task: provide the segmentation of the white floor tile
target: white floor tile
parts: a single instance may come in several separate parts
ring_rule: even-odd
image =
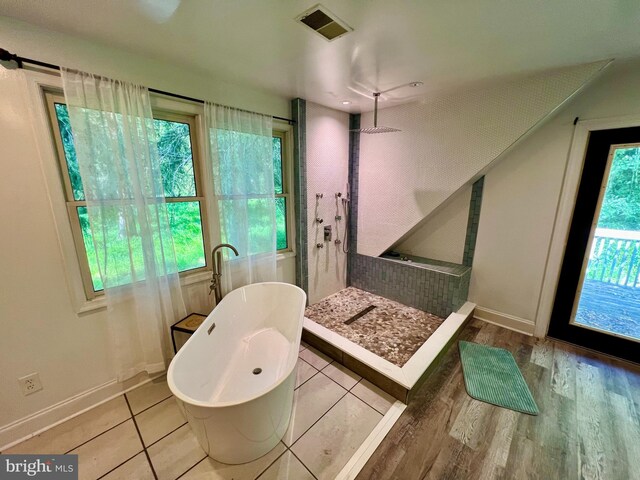
[[[180,480],[227,480],[254,479],[282,454],[287,449],[282,443],[278,443],[276,447],[264,456],[252,462],[238,465],[231,465],[220,463],[209,457],[206,458],[183,476]]]
[[[369,382],[363,379],[351,390],[351,392],[379,412],[384,415],[395,401],[395,398],[385,392]]]
[[[301,358],[314,367],[319,370],[321,370],[325,367],[330,363],[331,363],[332,359],[314,348],[309,346],[306,349],[299,353],[299,357]]]
[[[259,477],[259,480],[314,480],[314,478],[296,457],[289,451],[288,451],[283,455]]]
[[[308,348],[308,344],[304,343],[306,342],[301,341],[299,349],[299,351],[301,351],[307,348]]]
[[[105,476],[100,480],[153,480],[154,477],[147,458],[143,451],[132,459],[128,461]]]
[[[173,480],[207,456],[201,448],[197,439],[187,424],[148,448],[148,452],[159,480]]]
[[[319,421],[293,445],[292,450],[295,454],[311,471],[319,479],[334,479],[379,422],[383,418],[381,414],[350,393],[344,397]]]
[[[347,391],[324,375],[315,375],[294,392],[293,410],[288,430],[285,434],[283,441],[286,445],[290,445],[294,442],[325,413],[347,392]]]
[[[78,455],[78,470],[80,479],[96,479],[103,475],[142,451],[143,448],[132,420],[128,421],[108,431],[70,452]]]
[[[166,376],[162,375],[143,385],[131,391],[126,394],[132,411],[134,415],[151,406],[167,398],[172,395],[166,381]]]
[[[311,365],[300,359],[297,359],[297,366],[295,388],[297,388],[302,384],[318,373],[318,370],[311,366]]]
[[[335,381],[343,387],[348,390],[355,386],[362,377],[353,372],[337,362],[333,362],[327,366],[321,372],[330,378]]]
[[[82,414],[2,452],[8,454],[17,453],[32,454],[41,453],[60,454],[65,453],[131,417],[123,396],[119,396]]]
[[[174,397],[171,397],[135,416],[136,421],[145,445],[148,446],[155,442],[170,432],[184,424],[186,420],[178,406]]]

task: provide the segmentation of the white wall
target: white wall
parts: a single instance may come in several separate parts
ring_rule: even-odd
[[[0,16],[0,44],[4,49],[21,56],[140,84],[148,87],[193,97],[205,99],[225,105],[252,110],[257,112],[289,118],[289,103],[287,99],[238,85],[221,81],[196,71],[190,71],[179,65],[167,63],[68,35],[48,30],[4,16]]]
[[[615,63],[589,86],[566,105],[543,126],[519,145],[485,175],[483,200],[470,289],[470,300],[487,309],[506,314],[531,325],[537,320],[542,284],[566,163],[574,129],[573,122],[575,117],[585,120],[640,114],[640,60]],[[545,313],[537,322],[547,322],[549,317]]]
[[[463,257],[472,187],[466,186],[454,196],[451,200],[429,217],[405,238],[395,245],[393,249],[399,252],[455,263],[462,263]]]
[[[307,178],[307,197],[309,292],[309,303],[314,303],[325,297],[338,291],[346,286],[346,255],[342,250],[342,245],[335,245],[334,240],[339,237],[342,241],[344,237],[345,219],[340,198],[336,202],[335,193],[340,192],[345,196],[347,191],[349,143],[349,114],[308,102],[306,106]],[[331,242],[323,242],[323,230],[325,225],[333,225],[333,238]],[[315,221],[316,217],[323,218],[324,222],[320,225]],[[323,193],[323,199],[316,199],[316,193]],[[343,217],[341,221],[334,220],[337,213]],[[320,249],[316,247],[316,243],[322,243],[325,247]]]
[[[55,158],[38,149],[34,130],[42,119],[33,118],[22,72],[0,69],[0,159],[2,170],[0,177],[0,219],[3,233],[0,238],[0,317],[2,332],[0,336],[0,447],[14,440],[121,390],[122,386],[114,384],[114,374],[110,366],[104,310],[80,314],[71,297],[67,269],[60,247],[58,226],[55,222],[45,174],[47,162],[56,162]],[[225,104],[283,116],[289,116],[288,100],[215,81],[178,68],[52,32],[0,17],[0,46],[24,56],[66,65],[183,94],[204,97]],[[212,307],[206,280],[183,287],[188,310],[207,313]],[[26,397],[22,395],[17,378],[33,372],[39,372],[44,390]],[[293,258],[288,258],[277,267],[282,280],[294,282]]]
[[[373,135],[361,135],[360,152],[358,220],[358,253],[375,256],[379,255],[396,242],[451,196],[475,177],[514,142],[585,83],[603,64],[599,63],[564,68],[525,77],[499,81],[477,88],[419,102],[384,109],[379,112],[379,124],[401,129],[401,132]],[[362,115],[362,127],[372,125],[372,113]]]

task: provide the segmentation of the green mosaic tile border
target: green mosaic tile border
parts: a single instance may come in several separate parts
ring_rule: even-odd
[[[292,117],[295,122],[293,128],[294,152],[294,200],[296,224],[296,255],[295,260],[296,284],[306,292],[308,292],[308,260],[307,223],[307,179],[306,142],[306,103],[304,99],[296,98],[291,101],[291,107]]]
[[[483,176],[473,184],[469,212],[463,257],[463,265],[468,266],[472,266],[475,251],[480,215],[482,200],[484,181],[484,176]]]

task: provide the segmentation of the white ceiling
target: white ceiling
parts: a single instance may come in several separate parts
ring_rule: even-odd
[[[334,108],[350,111],[372,110],[372,101],[361,94],[419,80],[426,84],[419,89],[403,88],[388,94],[384,100],[387,105],[415,100],[417,96],[505,76],[614,57],[621,58],[640,54],[640,0],[323,0],[322,4],[354,28],[354,32],[332,42],[327,41],[294,20],[296,16],[315,4],[314,0],[0,0],[0,14],[58,31],[100,42],[199,71],[241,85],[246,85],[289,98],[300,97]],[[343,106],[341,100],[351,100],[353,105]],[[17,52],[27,57],[29,52]]]

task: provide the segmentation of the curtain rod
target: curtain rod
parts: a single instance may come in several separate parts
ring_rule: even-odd
[[[20,69],[24,68],[24,63],[26,63],[59,71],[62,68],[58,65],[18,56],[17,54],[12,54],[6,50],[0,48],[0,61],[14,61]],[[201,99],[173,93],[153,88],[148,88],[148,91],[154,93],[188,101],[201,104],[205,104],[205,101]],[[292,125],[296,123],[295,120],[283,117],[272,115],[271,118],[287,122]],[[253,113],[257,113],[244,109],[236,109],[238,110]]]

